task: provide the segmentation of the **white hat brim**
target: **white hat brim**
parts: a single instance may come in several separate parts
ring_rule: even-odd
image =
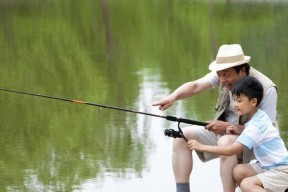
[[[244,56],[244,60],[238,62],[223,64],[217,64],[215,60],[209,65],[209,70],[214,71],[219,71],[229,68],[237,66],[242,64],[247,63],[250,61],[251,57],[249,56]]]

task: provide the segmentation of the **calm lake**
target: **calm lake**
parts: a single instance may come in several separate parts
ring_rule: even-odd
[[[288,47],[288,1],[245,1],[221,0],[217,1],[183,0],[174,1],[154,0],[60,0],[1,0],[0,5],[0,65],[1,69],[0,88],[4,88],[84,101],[159,115],[169,115],[201,121],[213,119],[217,93],[216,89],[186,100],[180,101],[164,113],[151,105],[170,93],[183,83],[199,78],[209,72],[208,65],[214,60],[220,44],[240,43],[245,53],[252,58],[249,64],[264,73],[277,84],[279,92],[277,117],[280,127],[281,134],[288,146],[288,124],[285,120],[288,113],[287,101],[288,93],[287,85]],[[175,184],[171,164],[172,139],[164,136],[164,129],[169,128],[177,129],[177,123],[161,118],[92,106],[75,104],[51,99],[0,91],[1,134],[0,141],[0,191],[43,192],[51,191],[96,192],[140,192],[155,191],[175,192]],[[195,163],[191,181],[191,191],[200,192],[222,191],[219,173],[219,159],[204,164],[195,156]]]

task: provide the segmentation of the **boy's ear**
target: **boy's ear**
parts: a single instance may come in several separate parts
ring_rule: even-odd
[[[252,106],[255,106],[256,108],[257,104],[257,98],[254,98],[250,101],[252,102]]]

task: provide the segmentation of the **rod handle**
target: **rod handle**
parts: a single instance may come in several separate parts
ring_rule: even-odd
[[[174,121],[190,124],[194,125],[205,126],[209,124],[207,123],[198,121],[187,119],[182,118],[178,118],[174,116],[166,116],[166,119],[170,121]]]

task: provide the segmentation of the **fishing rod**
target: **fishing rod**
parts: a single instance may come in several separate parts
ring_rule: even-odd
[[[116,107],[100,104],[93,103],[74,99],[70,99],[57,97],[34,93],[21,91],[3,88],[0,88],[0,91],[4,91],[9,92],[26,95],[34,96],[51,99],[74,103],[79,104],[94,106],[104,108],[133,113],[162,118],[163,118],[170,121],[178,122],[179,133],[174,133],[175,130],[167,129],[166,129],[164,133],[166,136],[175,137],[182,137],[186,140],[180,127],[180,123],[185,123],[195,125],[206,126],[207,124],[208,123],[192,120],[190,119],[178,118],[174,116],[166,116],[153,114],[139,111]]]

